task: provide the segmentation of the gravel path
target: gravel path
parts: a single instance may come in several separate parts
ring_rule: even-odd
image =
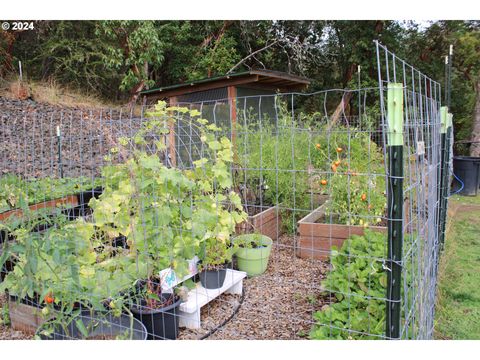
[[[320,309],[324,304],[320,295],[320,281],[324,276],[328,268],[328,264],[317,260],[308,260],[297,258],[294,253],[293,244],[293,237],[283,236],[274,245],[267,272],[260,276],[244,280],[245,299],[238,313],[223,327],[219,329],[207,339],[302,339],[307,335],[312,325],[312,313]],[[197,331],[182,329],[180,338],[185,339],[191,339],[198,338],[220,324],[231,315],[240,300],[239,296],[224,295],[202,309],[202,329]]]

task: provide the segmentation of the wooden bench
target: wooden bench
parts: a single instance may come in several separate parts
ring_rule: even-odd
[[[219,296],[224,293],[241,295],[243,288],[243,280],[247,275],[245,272],[227,269],[224,285],[218,289],[207,289],[202,286],[200,282],[196,283],[196,287],[188,292],[188,300],[180,304],[179,319],[179,326],[193,329],[197,329],[201,327],[201,321],[200,316],[202,307]]]

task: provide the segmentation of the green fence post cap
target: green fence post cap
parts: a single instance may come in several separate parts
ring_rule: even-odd
[[[448,107],[444,106],[440,108],[441,126],[440,132],[443,134],[445,134],[446,133],[448,117]]]
[[[388,83],[387,104],[387,140],[389,146],[403,145],[403,84],[399,83]]]

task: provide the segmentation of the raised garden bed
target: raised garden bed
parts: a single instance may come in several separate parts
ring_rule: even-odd
[[[12,330],[18,330],[30,335],[34,335],[38,327],[42,325],[47,319],[42,316],[40,307],[34,305],[33,302],[30,304],[25,301],[21,302],[16,301],[9,297],[8,302],[9,314],[11,326]]]
[[[308,259],[328,260],[330,255],[331,249],[335,245],[339,250],[346,239],[353,235],[363,235],[365,227],[358,225],[351,225],[328,223],[325,222],[325,203],[303,218],[298,223],[298,229],[299,235],[297,239],[296,250],[297,257]],[[368,228],[374,231],[386,232],[388,227],[382,226],[369,226]]]
[[[257,232],[261,234],[269,237],[275,240],[282,234],[282,224],[281,219],[280,210],[278,206],[274,206],[270,207],[261,207],[265,209],[255,215],[249,216],[246,221],[236,226],[236,233],[238,234],[253,233]]]
[[[282,212],[287,210],[282,208],[282,204],[275,206],[263,206],[248,207],[256,210],[256,214],[252,215],[249,215],[246,221],[236,226],[236,234],[257,233],[270,237],[274,241],[278,239],[284,232],[284,229],[282,221]],[[318,206],[324,203],[328,199],[328,195],[318,194],[312,194],[312,199],[314,206]],[[253,212],[248,211],[249,214]]]
[[[72,195],[68,195],[63,197],[42,202],[33,204],[29,206],[29,211],[37,211],[37,210],[61,207],[67,207],[64,212],[70,217],[76,216],[74,214],[87,207],[90,200],[92,197],[98,198],[102,192],[102,187],[97,188],[85,191]],[[23,209],[13,209],[11,210],[0,213],[0,221],[4,221],[12,216],[21,217],[23,216]]]

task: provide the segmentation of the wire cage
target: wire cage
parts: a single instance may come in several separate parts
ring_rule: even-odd
[[[173,107],[161,102],[155,106],[112,110],[11,112],[0,119],[1,159],[0,197],[2,289],[10,311],[11,326],[46,339],[82,338],[179,339],[432,339],[438,258],[440,253],[448,187],[440,180],[449,174],[443,134],[440,86],[377,43],[378,88],[332,89],[309,94],[250,94],[232,99],[182,99]]]

